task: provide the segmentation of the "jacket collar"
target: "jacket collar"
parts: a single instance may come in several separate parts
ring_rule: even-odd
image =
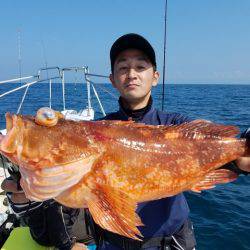
[[[151,96],[149,100],[149,101],[146,107],[142,109],[136,110],[135,111],[129,110],[124,107],[122,103],[121,96],[119,99],[119,111],[122,120],[127,120],[132,119],[133,121],[140,122],[146,119],[154,112],[153,101]]]

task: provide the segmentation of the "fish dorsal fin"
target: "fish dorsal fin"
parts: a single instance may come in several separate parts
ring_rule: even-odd
[[[130,120],[125,121],[119,120],[101,120],[99,121],[95,121],[95,123],[107,124],[108,126],[108,124],[115,125],[123,125],[136,123],[134,121]]]
[[[135,121],[131,120],[126,121],[118,120],[102,120],[100,121],[95,121],[95,123],[99,123],[104,125],[113,126],[123,127],[126,128],[126,127],[131,128],[150,128],[155,129],[157,127],[166,127],[162,125],[154,126],[156,125],[147,125],[144,123],[136,123]]]
[[[226,169],[218,169],[212,172],[211,172],[205,176],[205,179],[194,185],[191,189],[191,191],[198,192],[198,193],[204,190],[210,189],[215,187],[216,184],[219,184],[231,182],[237,179],[238,175],[231,171]]]
[[[176,125],[165,128],[163,128],[165,131],[165,137],[166,139],[171,138],[188,137],[186,138],[193,139],[206,139],[204,138],[217,139],[227,137],[234,137],[239,133],[239,129],[238,128],[234,126],[224,125],[218,124],[203,120],[195,120],[188,123],[184,123],[180,125]]]
[[[92,198],[86,202],[95,222],[103,228],[110,231],[133,239],[140,240],[139,236],[143,237],[137,227],[143,225],[139,217],[135,212],[136,208],[136,202],[130,198],[127,194],[118,190],[115,190],[108,186],[104,185],[96,185],[96,187],[91,189]]]

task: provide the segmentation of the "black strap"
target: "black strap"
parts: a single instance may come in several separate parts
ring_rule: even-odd
[[[144,249],[152,247],[159,247],[163,249],[165,249],[171,243],[172,239],[172,237],[162,237],[144,238],[143,241],[135,240],[124,237],[122,237],[116,234],[107,231],[103,231],[103,238],[110,243],[124,250],[133,250]]]
[[[145,239],[142,243],[142,244],[141,248],[143,249],[153,247],[161,247],[165,249],[168,245],[169,247],[172,240],[172,237],[171,236],[167,237],[166,236],[164,237],[155,237],[147,239]]]

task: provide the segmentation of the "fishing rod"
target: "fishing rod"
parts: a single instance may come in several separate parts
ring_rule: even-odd
[[[22,83],[22,70],[21,63],[22,65],[21,50],[21,31],[19,28],[18,32],[17,36],[18,34],[18,68],[19,72],[20,84]]]
[[[45,69],[48,69],[48,63],[46,54],[44,42],[42,38],[41,39],[42,54],[43,56],[45,67]],[[49,79],[49,77],[48,70],[46,70],[47,79]]]
[[[165,66],[166,62],[165,64],[166,58],[166,34],[167,18],[167,0],[165,0],[165,5],[164,22],[164,51],[163,55],[164,53],[163,64],[163,76],[162,93],[162,111],[164,110],[165,94]]]

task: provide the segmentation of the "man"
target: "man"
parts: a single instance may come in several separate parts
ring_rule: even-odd
[[[159,78],[154,50],[148,41],[138,34],[128,34],[117,39],[111,48],[110,54],[111,66],[111,71],[110,80],[114,88],[118,90],[120,94],[119,104],[120,108],[117,112],[108,115],[103,119],[110,120],[126,120],[131,119],[137,122],[154,125],[175,125],[190,121],[189,118],[177,113],[168,113],[159,111],[154,108],[151,93],[152,87],[157,85]],[[93,233],[99,249],[111,250],[126,249],[146,249],[150,250],[163,249],[183,249],[187,250],[194,249],[196,244],[191,221],[188,217],[189,213],[189,209],[183,193],[171,197],[159,200],[142,203],[138,205],[137,212],[145,226],[139,228],[144,238],[144,242],[135,241],[107,231],[102,229],[92,221],[93,229]],[[250,162],[248,157],[244,163]]]
[[[137,122],[141,122],[154,125],[164,124],[180,124],[191,119],[179,114],[171,113],[164,113],[153,108],[153,102],[151,96],[151,88],[157,85],[159,78],[159,74],[156,70],[156,62],[154,50],[150,44],[142,37],[136,34],[128,34],[118,39],[112,46],[110,54],[112,75],[110,75],[110,79],[114,87],[119,91],[121,96],[119,101],[120,107],[119,111],[111,114],[103,119],[127,120],[131,118]],[[144,242],[134,241],[110,232],[104,230],[99,227],[90,218],[88,222],[92,228],[98,248],[111,250],[122,249],[136,249],[145,248],[149,250],[154,249],[193,249],[195,245],[195,241],[192,226],[188,217],[189,209],[182,193],[173,197],[139,204],[137,211],[145,226],[140,228],[145,240]],[[55,230],[54,240],[61,240],[62,245],[57,248],[64,249],[84,249],[82,245],[73,244],[71,239],[64,233],[69,231],[61,227]],[[26,198],[23,192],[18,190],[16,182],[12,180],[5,183],[3,188],[7,191],[12,192],[11,198],[14,205],[21,202],[29,202]],[[36,220],[32,225],[35,230],[39,229],[40,222],[47,218],[46,214],[39,216],[35,216]],[[52,216],[53,225],[47,225],[47,230],[56,225],[60,225],[63,220]],[[55,205],[54,210],[51,204],[46,204],[45,209],[51,208],[53,212],[57,213],[59,204]],[[44,210],[38,207],[33,209],[34,213],[39,213]],[[72,221],[65,221],[66,226],[72,226]],[[27,213],[27,217],[32,221],[32,214]],[[72,218],[76,218],[72,209]],[[36,239],[39,243],[41,237]],[[46,229],[44,232],[47,237],[47,235]],[[61,205],[60,209],[64,209]]]

